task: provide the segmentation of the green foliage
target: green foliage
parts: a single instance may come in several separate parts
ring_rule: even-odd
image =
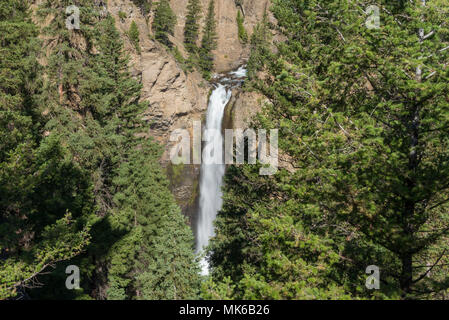
[[[177,62],[182,65],[183,63],[184,65],[185,60],[181,53],[182,52],[180,52],[178,47],[175,47],[173,50],[173,55]]]
[[[194,70],[196,63],[196,59],[191,54],[188,59],[185,59],[184,57],[177,46],[176,46],[170,50],[173,56],[177,62],[180,67],[186,72],[190,72]]]
[[[246,30],[244,26],[244,18],[241,13],[239,9],[238,11],[236,21],[237,21],[238,31],[238,36],[241,42],[245,44],[248,42],[248,35]]]
[[[202,281],[201,294],[202,299],[209,300],[232,300],[232,294],[235,286],[232,285],[232,281],[229,277],[225,277],[221,282],[214,282],[210,276],[206,281]]]
[[[208,284],[210,292],[203,292],[203,298],[211,298],[215,296],[239,299],[335,299],[350,298],[333,278],[332,271],[340,259],[331,239],[313,234],[307,227],[309,221],[314,219],[319,210],[302,203],[302,195],[298,190],[296,196],[292,193],[285,194],[283,184],[287,176],[284,171],[274,179],[259,176],[258,167],[247,165],[239,168],[231,167],[225,177],[224,205],[216,221],[217,232],[210,245],[213,282]]]
[[[156,40],[169,47],[173,46],[169,39],[169,35],[174,35],[174,28],[176,24],[177,18],[170,6],[169,0],[160,0],[157,5],[155,11],[155,15],[152,27],[153,29]]]
[[[200,30],[199,21],[201,18],[201,4],[199,0],[188,0],[186,22],[184,29],[184,41],[185,47],[189,54],[189,58],[185,60],[183,66],[188,71],[193,71],[195,68],[202,72],[204,78],[209,79],[214,67],[214,56],[212,52],[217,47],[217,39],[215,15],[215,5],[214,1],[210,1],[208,8],[208,12],[205,18],[201,46],[198,48],[197,44]]]
[[[212,51],[216,49],[217,45],[216,21],[215,18],[215,0],[210,0],[204,26],[203,35],[201,43],[201,47],[199,55],[200,57],[200,66],[206,78],[209,78],[212,71],[214,67],[214,57]]]
[[[187,11],[186,20],[184,28],[184,42],[186,50],[191,54],[196,54],[198,50],[197,43],[199,35],[199,21],[201,18],[201,5],[200,0],[189,0],[187,7]]]
[[[114,197],[114,202],[117,208],[109,218],[112,227],[128,233],[110,249],[111,265],[109,273],[109,282],[112,288],[107,292],[110,299],[128,298],[145,299],[189,299],[197,297],[199,289],[199,265],[194,261],[193,242],[193,237],[181,214],[168,190],[168,182],[157,162],[160,150],[151,144],[142,148],[139,153],[133,153],[127,162],[122,164],[114,181],[117,191]]]
[[[126,19],[127,18],[127,14],[125,12],[121,11],[119,11],[118,15],[120,20],[122,20],[122,21]]]
[[[248,71],[248,75],[249,79],[254,81],[257,77],[257,72],[262,70],[264,68],[265,62],[269,60],[272,55],[270,45],[271,39],[272,39],[268,21],[268,13],[264,11],[263,20],[254,27],[253,33],[250,40],[251,46],[251,52],[247,67]]]
[[[277,22],[276,30],[285,41],[273,44],[267,12],[250,37],[251,55],[248,63],[249,85],[267,97],[269,101],[252,125],[268,129],[279,128],[281,156],[290,164],[273,176],[259,176],[260,165],[229,166],[223,192],[224,206],[217,216],[215,237],[211,240],[208,255],[213,274],[201,282],[193,235],[169,191],[169,183],[160,165],[161,147],[146,137],[149,127],[140,117],[149,105],[140,102],[142,85],[131,76],[122,40],[111,16],[104,16],[92,0],[42,0],[36,12],[42,23],[41,34],[30,18],[26,0],[3,0],[0,5],[0,243],[0,300],[24,297],[48,299],[232,299],[394,299],[447,298],[449,287],[449,199],[449,52],[448,1],[434,0],[421,7],[412,2],[362,1],[357,5],[362,9],[374,4],[382,8],[380,29],[368,29],[365,24],[367,16],[352,3],[340,0],[322,1],[272,0],[272,11]],[[153,26],[155,38],[170,49],[182,67],[188,70],[199,67],[207,79],[213,71],[217,36],[214,0],[209,1],[200,48],[196,48],[199,38],[200,0],[189,0],[184,33],[188,60],[169,41],[177,21],[168,0],[158,1]],[[65,287],[65,267],[73,263],[81,268],[81,290],[68,291]],[[63,10],[74,3],[80,8],[81,30],[67,30]],[[381,290],[367,291],[365,270],[370,264],[381,267]],[[140,53],[138,25],[133,21],[127,36]],[[240,10],[237,16],[238,36],[243,43],[249,41]],[[146,16],[150,12],[150,0],[133,0]],[[173,178],[180,176],[182,167],[171,167]],[[420,39],[417,29],[429,36]],[[234,2],[243,9],[243,1]]]
[[[243,169],[233,173],[227,182],[223,212],[219,213],[217,235],[211,247],[211,261],[215,269],[214,280],[223,283],[228,276],[235,287],[233,295],[240,298],[340,297],[341,291],[362,298],[433,298],[446,297],[449,283],[447,275],[448,203],[448,142],[448,85],[449,71],[445,66],[449,58],[449,31],[446,23],[449,7],[445,1],[429,1],[425,7],[407,2],[400,4],[387,1],[363,2],[362,8],[375,4],[381,8],[381,29],[368,29],[365,25],[366,17],[346,1],[315,2],[311,1],[275,0],[272,9],[281,32],[289,40],[278,44],[276,55],[266,53],[266,49],[253,51],[251,71],[261,67],[267,77],[256,79],[253,72],[254,85],[272,101],[257,119],[259,126],[280,129],[280,147],[295,170],[291,172],[282,171],[266,181]],[[381,269],[381,290],[368,291],[365,287],[365,267],[375,264]],[[435,34],[420,42],[417,31],[420,27],[427,34],[433,30]],[[417,77],[416,70],[420,65],[423,74]],[[258,194],[271,196],[258,199]],[[299,287],[294,279],[301,279]]]
[[[141,53],[140,42],[140,38],[139,40],[140,34],[140,33],[137,25],[135,21],[132,21],[130,28],[128,32],[128,35],[131,42],[134,46],[139,54]]]
[[[75,163],[57,135],[52,133],[48,138],[43,138],[43,122],[42,111],[39,107],[42,80],[40,76],[41,69],[37,62],[40,46],[37,36],[37,29],[29,18],[27,1],[9,0],[0,4],[0,39],[1,45],[0,78],[0,195],[0,299],[11,298],[24,294],[24,286],[30,287],[41,273],[51,271],[51,266],[60,261],[69,259],[81,253],[89,242],[90,217],[94,210],[94,206],[88,179],[85,171]]]
[[[25,2],[12,0],[0,5],[2,54],[5,58],[0,61],[0,75],[14,74],[14,81],[3,80],[0,89],[1,112],[0,116],[2,144],[0,150],[0,236],[0,297],[4,298],[24,294],[35,298],[88,299],[87,293],[98,299],[189,298],[195,298],[199,291],[198,265],[193,253],[193,236],[167,187],[168,183],[159,165],[160,149],[155,143],[142,137],[142,132],[149,130],[140,115],[148,106],[140,102],[141,86],[128,72],[128,60],[123,51],[123,43],[111,16],[102,17],[91,1],[80,1],[81,30],[68,30],[65,25],[65,16],[57,13],[71,1],[44,1],[36,12],[46,23],[43,29],[44,48],[47,55],[44,82],[39,77],[40,67],[37,62],[37,55],[41,47],[37,40],[37,32],[27,15]],[[65,268],[70,263],[80,267],[82,289],[74,291],[65,290]],[[42,286],[36,288],[32,285],[37,276]]]

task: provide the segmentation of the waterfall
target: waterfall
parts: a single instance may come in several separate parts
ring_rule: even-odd
[[[203,150],[203,154],[201,170],[200,185],[199,211],[197,229],[197,253],[202,253],[204,248],[208,245],[209,239],[215,235],[213,223],[219,210],[221,210],[222,204],[222,189],[223,177],[225,173],[225,166],[223,156],[223,140],[222,125],[225,108],[232,96],[231,85],[241,81],[246,75],[246,70],[242,67],[236,71],[229,73],[229,77],[234,79],[223,77],[220,82],[210,96],[206,120],[206,126],[203,135],[203,140],[207,143]],[[203,257],[201,261],[202,274],[206,276],[209,272],[209,265]]]
[[[228,90],[224,85],[220,84],[212,93],[210,99],[207,113],[206,124],[204,135],[204,139],[208,144],[204,150],[208,151],[210,147],[215,149],[211,152],[203,152],[203,160],[201,169],[199,213],[197,231],[197,249],[200,253],[204,247],[208,245],[209,239],[214,236],[214,230],[213,223],[216,217],[217,212],[221,209],[222,203],[222,192],[221,190],[223,177],[225,172],[225,165],[223,164],[222,153],[218,148],[223,149],[223,136],[221,130],[224,110],[231,97],[231,90]],[[208,275],[208,265],[204,258],[201,261],[202,274]]]

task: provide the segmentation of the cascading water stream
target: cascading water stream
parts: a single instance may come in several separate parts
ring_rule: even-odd
[[[242,67],[236,71],[229,74],[231,78],[236,79],[223,78],[212,93],[210,97],[206,120],[206,127],[203,134],[203,140],[207,142],[203,152],[200,183],[200,189],[199,210],[197,230],[197,253],[202,253],[203,249],[208,245],[209,239],[215,235],[213,224],[217,214],[222,206],[222,189],[223,177],[225,173],[225,165],[223,159],[223,142],[222,125],[225,108],[231,98],[232,92],[230,86],[236,81],[241,83],[241,78],[246,77],[246,70]],[[207,261],[203,258],[201,261],[202,274],[206,276],[209,272],[209,267]]]

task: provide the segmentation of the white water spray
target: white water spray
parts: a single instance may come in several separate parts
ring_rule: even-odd
[[[231,89],[232,85],[239,84],[246,75],[246,71],[243,66],[236,71],[229,73],[230,79],[225,77],[221,79],[222,83],[218,85],[211,95],[209,103],[206,121],[206,129],[204,133],[204,140],[207,141],[203,154],[203,158],[201,170],[200,187],[199,212],[197,228],[197,253],[202,253],[204,248],[208,245],[209,239],[215,235],[213,224],[218,212],[222,207],[222,189],[223,177],[225,173],[225,168],[223,156],[223,142],[222,125],[225,108],[229,101],[232,93]],[[208,275],[209,271],[209,266],[204,257],[201,261],[202,275]]]
[[[221,190],[223,178],[225,171],[221,151],[223,147],[222,122],[225,108],[231,97],[231,91],[224,86],[220,84],[212,93],[209,103],[206,122],[206,129],[204,133],[204,138],[208,145],[214,144],[206,147],[207,151],[211,146],[214,152],[204,152],[201,170],[199,213],[197,231],[197,249],[200,254],[205,246],[207,246],[210,238],[214,236],[214,228],[213,223],[216,217],[217,213],[222,207],[222,192]],[[202,274],[207,276],[209,269],[207,261],[203,258],[201,261]]]
[[[247,76],[247,71],[245,67],[246,66],[241,66],[240,68],[235,71],[229,73],[233,76],[239,79],[244,78]]]

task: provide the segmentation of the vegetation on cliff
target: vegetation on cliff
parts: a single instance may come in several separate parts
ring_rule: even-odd
[[[237,15],[236,19],[238,28],[238,36],[241,42],[245,44],[248,42],[248,35],[244,26],[244,18],[242,15],[240,10],[239,9]]]
[[[160,42],[168,47],[172,47],[172,43],[169,39],[169,35],[173,36],[174,32],[174,28],[177,22],[177,18],[172,9],[168,0],[160,0],[157,4],[155,12],[154,20],[152,26],[155,38]]]
[[[140,102],[141,86],[128,72],[128,60],[123,51],[123,44],[112,17],[102,15],[92,1],[77,1],[80,8],[80,28],[67,29],[65,9],[72,1],[44,1],[36,13],[46,22],[42,30],[45,40],[42,47],[37,40],[38,30],[29,18],[27,1],[9,0],[0,5],[2,54],[0,75],[15,75],[12,79],[5,76],[0,88],[2,133],[0,177],[1,181],[0,298],[23,296],[35,298],[93,298],[102,299],[195,298],[199,289],[198,267],[193,252],[193,236],[168,189],[168,182],[159,165],[160,147],[141,135],[148,130],[140,115],[148,106]],[[79,290],[66,290],[65,285],[65,267],[73,264],[80,269],[81,285]],[[45,66],[38,64],[38,55],[46,61]]]
[[[187,11],[186,20],[184,28],[184,44],[187,51],[191,54],[196,54],[198,50],[197,41],[198,43],[200,27],[199,23],[201,18],[201,5],[200,0],[189,0],[187,6]]]
[[[449,295],[449,24],[449,6],[446,0],[412,1],[361,0],[357,5],[343,0],[318,1],[274,0],[249,37],[244,27],[246,1],[235,0],[238,9],[236,42],[250,43],[246,89],[256,91],[269,101],[251,123],[254,128],[279,129],[279,145],[283,165],[274,176],[260,176],[258,165],[228,166],[223,192],[223,206],[217,217],[215,235],[208,248],[211,276],[202,277],[194,248],[193,234],[169,190],[169,182],[159,162],[163,148],[147,136],[151,126],[141,116],[150,107],[142,101],[142,86],[132,75],[121,35],[112,16],[91,0],[43,0],[36,7],[33,21],[27,0],[2,0],[0,10],[0,299],[255,299],[447,299]],[[190,59],[184,59],[173,38],[177,19],[168,1],[132,0],[146,18],[154,10],[153,32],[155,39],[165,45],[186,70],[199,69],[207,79],[214,71],[214,53],[217,48],[216,0],[209,0],[203,23],[200,0],[188,0],[183,40]],[[140,54],[140,25],[132,20],[129,28],[122,31]],[[366,287],[367,266],[380,268],[380,287],[374,291]],[[80,269],[80,287],[69,291],[66,286],[68,265]],[[183,166],[169,168],[174,180],[182,178]],[[117,16],[125,23],[128,14],[120,11]],[[75,4],[81,13],[74,10],[65,10]]]
[[[214,57],[212,52],[217,46],[216,20],[215,17],[215,4],[214,0],[210,0],[208,8],[204,26],[200,52],[200,65],[206,77],[209,77],[214,67]]]
[[[140,38],[139,40],[140,34],[140,33],[137,25],[135,21],[132,21],[128,34],[130,40],[133,45],[138,53],[140,54],[141,53],[140,42]]]

